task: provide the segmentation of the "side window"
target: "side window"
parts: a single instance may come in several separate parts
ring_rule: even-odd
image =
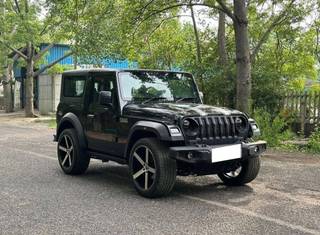
[[[82,97],[84,91],[86,79],[87,78],[83,77],[77,76],[79,77],[65,77],[63,87],[64,87],[63,92],[64,97]]]
[[[115,83],[115,77],[110,75],[106,75],[102,76],[96,76],[93,81],[93,88],[92,103],[98,103],[99,96],[99,92],[104,91],[111,91],[114,98],[114,100],[116,96]]]

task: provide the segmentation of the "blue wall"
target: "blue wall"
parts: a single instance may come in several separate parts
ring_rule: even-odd
[[[49,51],[46,56],[45,59],[46,62],[39,67],[41,67],[54,61],[63,56],[68,51],[70,47],[68,45],[62,44],[55,44]],[[122,60],[104,59],[102,62],[105,68],[123,69],[130,68],[135,69],[133,68],[138,68],[138,63],[136,62],[132,62],[126,59],[127,60]],[[18,64],[19,63],[15,63],[14,66],[14,74],[16,79],[20,80],[23,76],[22,69]],[[66,58],[59,62],[60,65],[68,65],[73,66],[74,61],[73,60],[73,56],[70,56]],[[44,49],[48,44],[43,43],[40,47],[40,50]],[[81,61],[82,60],[80,59],[77,61]],[[80,63],[80,68],[81,66],[81,62]]]
[[[138,68],[138,63],[136,62],[131,62],[128,60],[121,60],[105,59],[101,63],[107,68],[122,69],[131,68]],[[47,63],[50,63],[61,57],[68,51],[70,47],[68,45],[62,44],[57,44],[52,48],[50,49],[48,54],[46,58]],[[64,65],[73,65],[74,61],[72,56],[69,56],[60,62],[59,64]],[[41,50],[47,46],[49,44],[42,44],[40,47]],[[77,60],[81,61],[81,58]],[[81,66],[81,62],[80,61],[80,66]]]
[[[56,44],[55,46],[50,49],[45,59],[46,60],[48,64],[62,57],[67,52],[68,52],[70,47],[67,45],[60,44]],[[64,65],[73,65],[73,57],[71,56],[68,57],[59,62],[59,64]],[[45,48],[48,44],[41,44],[40,49],[41,50]]]

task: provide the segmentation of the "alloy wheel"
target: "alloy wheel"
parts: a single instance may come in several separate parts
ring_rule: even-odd
[[[59,156],[59,160],[62,167],[68,169],[66,168],[70,168],[72,165],[74,149],[73,144],[72,138],[67,135],[64,135],[61,139],[58,145]]]
[[[152,151],[147,147],[142,145],[138,147],[137,147],[133,153],[132,160],[132,176],[134,181],[137,186],[144,190],[149,190],[147,189],[151,188],[155,181],[156,173],[155,160]]]
[[[228,172],[224,174],[227,178],[235,178],[239,176],[241,172],[242,168],[240,165],[238,168],[232,171]]]

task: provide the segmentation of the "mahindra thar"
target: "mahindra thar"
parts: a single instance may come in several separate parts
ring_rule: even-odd
[[[255,179],[260,169],[260,154],[266,150],[266,142],[262,141],[253,142],[253,138],[259,135],[260,131],[256,122],[240,111],[203,104],[201,95],[191,74],[183,72],[148,70],[130,70],[88,69],[63,72],[60,102],[57,109],[57,128],[55,138],[57,142],[57,153],[60,166],[66,174],[83,174],[87,169],[91,158],[107,161],[111,160],[121,164],[128,164],[131,178],[134,186],[138,193],[145,197],[158,197],[168,194],[172,189],[175,183],[176,176],[201,175],[217,174],[226,185],[243,185]]]

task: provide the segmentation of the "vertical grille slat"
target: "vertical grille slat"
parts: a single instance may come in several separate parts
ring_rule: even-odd
[[[236,136],[235,124],[234,117],[230,117],[230,121],[231,129],[232,136]]]
[[[205,122],[203,121],[201,117],[199,118],[197,119],[199,120],[197,120],[200,126],[200,136],[199,136],[202,141],[203,139],[207,137],[205,137],[206,133],[205,133],[206,131]]]
[[[226,116],[224,118],[225,126],[225,130],[226,130],[225,135],[228,139],[229,138],[231,137],[230,130],[230,125],[228,119],[228,117]]]
[[[211,119],[208,117],[205,118],[207,133],[207,138],[209,139],[213,138],[213,130],[212,126],[210,122]]]
[[[215,119],[215,117],[211,117],[210,120],[211,118],[211,122],[213,126],[212,125],[213,134],[213,138],[216,138],[217,136],[217,123]]]
[[[218,117],[218,121],[220,129],[220,138],[224,138],[225,137],[225,133],[224,124],[222,118],[223,117]]]

